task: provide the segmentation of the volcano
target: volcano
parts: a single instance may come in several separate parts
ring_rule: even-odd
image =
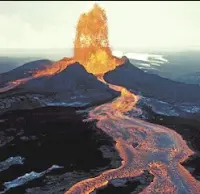
[[[114,56],[112,56],[112,52],[109,46],[107,23],[107,18],[104,9],[95,4],[93,9],[86,14],[82,14],[77,25],[76,36],[74,43],[74,55],[71,59],[66,57],[59,61],[45,68],[41,68],[32,72],[26,76],[21,75],[17,77],[11,73],[11,79],[6,80],[11,82],[4,84],[5,87],[0,89],[0,92],[16,89],[18,94],[22,92],[33,92],[39,94],[46,94],[53,95],[54,100],[65,102],[72,102],[80,104],[83,103],[95,104],[99,102],[107,101],[119,96],[119,92],[109,88],[109,86],[105,83],[99,82],[101,81],[96,79],[102,77],[107,72],[113,70],[124,62],[122,58],[121,59]],[[93,19],[95,15],[95,21]]]
[[[94,75],[89,73],[85,70],[83,66],[77,62],[63,70],[59,73],[52,76],[46,76],[30,80],[30,81],[20,86],[16,89],[23,91],[27,91],[40,94],[45,94],[49,93],[54,95],[55,99],[59,100],[63,102],[67,101],[68,102],[72,101],[81,103],[89,103],[96,104],[96,103],[110,100],[118,96],[120,94],[111,89],[105,84],[99,81]]]
[[[115,149],[119,154],[122,161],[119,167],[110,169],[105,168],[97,174],[91,171],[92,176],[82,177],[74,182],[70,182],[70,188],[61,190],[67,194],[81,194],[98,193],[104,187],[125,183],[129,179],[140,177],[144,175],[146,171],[153,176],[153,180],[140,192],[144,194],[163,193],[179,194],[186,193],[200,194],[200,183],[183,167],[182,163],[195,153],[187,144],[180,134],[169,128],[154,124],[137,118],[130,114],[135,111],[142,114],[144,111],[136,106],[140,98],[139,94],[150,97],[172,102],[199,102],[200,93],[199,87],[192,87],[165,79],[158,76],[147,74],[138,69],[134,66],[125,58],[119,58],[112,56],[108,39],[107,18],[104,10],[96,4],[88,13],[81,14],[76,31],[76,36],[74,44],[74,56],[71,58],[65,58],[53,64],[46,68],[39,70],[24,78],[9,82],[5,87],[0,89],[1,94],[5,99],[9,96],[11,102],[15,101],[15,94],[20,95],[27,94],[41,94],[46,101],[49,97],[55,101],[68,103],[89,104],[99,103],[106,100],[106,103],[87,109],[75,111],[72,106],[68,111],[54,108],[45,109],[51,113],[37,109],[31,113],[26,110],[20,118],[14,119],[15,115],[8,113],[1,117],[3,121],[3,126],[10,126],[10,128],[2,133],[3,146],[7,143],[14,151],[18,151],[19,137],[22,141],[37,140],[34,144],[38,148],[29,150],[29,156],[35,155],[31,151],[44,150],[39,155],[45,154],[46,149],[51,148],[50,144],[59,145],[63,139],[64,146],[71,139],[70,134],[81,138],[84,133],[77,133],[70,129],[77,120],[69,121],[67,125],[62,126],[63,121],[80,114],[86,117],[76,117],[86,123],[95,121],[97,129],[102,131],[114,140],[115,144]],[[57,164],[47,168],[45,163],[45,168],[40,169],[40,172],[30,171],[24,175],[24,170],[17,174],[21,177],[9,176],[4,181],[2,190],[7,191],[35,179],[41,178],[51,171],[60,168]],[[69,150],[76,153],[76,149],[72,147],[62,150],[68,150],[68,153],[63,153],[67,159]],[[3,162],[4,167],[3,171],[8,168],[4,164],[8,162],[10,166],[14,163],[8,159]],[[87,163],[87,160],[77,157],[82,162],[74,164]],[[11,128],[14,122],[18,126],[18,130]],[[23,103],[25,99],[20,97],[17,103]],[[83,122],[77,122],[76,128],[80,128]],[[31,136],[25,133],[30,131],[37,136]],[[19,124],[19,120],[25,126],[24,131]],[[63,155],[56,154],[55,157],[63,159]],[[18,163],[23,164],[21,157],[14,164]],[[97,157],[92,154],[86,159],[90,160],[90,157]],[[57,163],[65,166],[65,161]],[[73,143],[78,145],[79,138]],[[47,125],[46,117],[51,122]],[[30,161],[34,161],[35,158],[29,157]],[[89,141],[90,137],[87,137],[85,144]],[[12,137],[7,136],[11,131]],[[47,136],[52,133],[50,140]],[[66,118],[66,114],[73,115]],[[56,114],[59,118],[56,122]],[[28,123],[33,121],[35,125]],[[51,159],[51,153],[47,158]],[[43,126],[48,128],[44,131]],[[56,184],[60,182],[56,179]],[[91,147],[89,144],[86,149]],[[43,160],[47,157],[42,156]],[[9,107],[13,108],[13,104]],[[53,159],[52,161],[59,162]],[[41,141],[37,139],[40,137]]]

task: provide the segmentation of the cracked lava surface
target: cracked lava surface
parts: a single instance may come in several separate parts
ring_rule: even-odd
[[[32,77],[27,78],[11,82],[5,87],[0,89],[1,93],[9,90],[32,79],[44,76],[50,76],[60,72],[70,65],[77,61],[90,73],[96,75],[98,79],[113,89],[121,92],[121,96],[117,98],[113,101],[99,106],[90,111],[88,116],[88,120],[97,119],[97,127],[104,131],[116,141],[116,148],[122,159],[122,164],[119,168],[108,170],[96,177],[87,179],[77,183],[70,188],[65,194],[88,194],[103,186],[107,185],[109,181],[118,178],[136,177],[144,172],[144,170],[148,170],[154,177],[153,182],[140,193],[145,194],[149,193],[168,194],[196,194],[200,193],[200,183],[180,164],[194,154],[192,150],[187,145],[180,135],[168,128],[146,122],[136,118],[126,116],[122,113],[136,109],[135,105],[139,99],[139,97],[130,92],[125,88],[107,83],[103,80],[103,76],[106,72],[114,70],[117,66],[123,64],[123,60],[112,56],[108,41],[108,37],[107,20],[105,12],[101,7],[96,4],[88,13],[81,14],[77,27],[77,32],[74,44],[74,58],[65,58],[52,65],[50,68],[34,73]],[[137,146],[133,146],[136,142]]]

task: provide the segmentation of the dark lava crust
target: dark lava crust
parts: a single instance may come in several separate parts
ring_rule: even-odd
[[[62,193],[71,187],[74,183],[92,176],[96,176],[107,169],[116,168],[111,161],[112,160],[120,162],[119,156],[114,147],[115,142],[102,131],[100,129],[96,129],[95,122],[82,122],[83,116],[76,113],[76,109],[67,107],[47,107],[30,110],[20,110],[6,113],[0,117],[0,162],[4,161],[10,157],[19,156],[25,158],[23,165],[13,165],[6,170],[0,171],[0,191],[4,190],[4,183],[10,181],[11,181],[32,171],[39,172],[45,171],[53,165],[63,166],[63,168],[54,170],[39,179],[27,183],[21,186],[8,190],[7,193],[13,193],[17,194],[26,193]],[[106,147],[109,157],[105,158],[100,150],[102,146]]]

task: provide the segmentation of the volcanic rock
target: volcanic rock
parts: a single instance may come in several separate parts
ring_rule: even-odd
[[[112,160],[121,161],[119,156],[114,147],[115,142],[101,130],[95,127],[95,122],[83,122],[84,115],[76,112],[78,109],[66,107],[47,107],[30,110],[20,110],[6,113],[0,117],[4,122],[0,123],[0,192],[7,188],[7,193],[46,193],[50,194],[57,193],[63,193],[78,181],[94,176],[96,176],[107,169],[120,167],[112,165]],[[104,157],[104,150],[111,155]],[[99,150],[102,146],[104,149]]]
[[[119,93],[112,90],[105,84],[99,81],[94,75],[90,74],[85,70],[83,66],[78,63],[76,63],[69,66],[61,72],[56,74],[52,76],[46,76],[31,80],[24,84],[19,86],[17,89],[21,92],[27,92],[39,94],[47,94],[51,96],[58,101],[72,103],[72,102],[77,103],[95,103],[102,102],[110,100],[119,95]]]
[[[40,70],[45,69],[54,63],[53,62],[53,61],[48,60],[44,59],[42,60],[40,60],[32,61],[16,68],[8,72],[0,74],[0,86],[2,86],[7,83],[11,81],[15,81],[15,80],[27,77],[32,75],[34,71],[36,71]]]
[[[180,103],[192,102],[193,103],[199,103],[200,101],[200,86],[196,85],[191,85],[177,82],[164,78],[161,77],[157,75],[146,73],[136,67],[126,58],[126,62],[123,65],[119,66],[113,71],[106,73],[104,77],[107,82],[113,84],[122,86],[136,93],[146,97],[153,98],[167,102],[175,103],[179,102]]]

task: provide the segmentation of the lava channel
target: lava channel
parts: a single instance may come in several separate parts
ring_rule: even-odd
[[[81,14],[77,27],[77,32],[74,44],[74,57],[70,59],[66,58],[56,63],[49,68],[45,70],[34,73],[32,77],[12,82],[7,87],[0,89],[0,92],[4,92],[14,87],[31,79],[46,76],[53,75],[60,72],[76,61],[83,65],[88,72],[97,76],[99,80],[109,85],[110,88],[121,92],[121,96],[116,99],[112,102],[104,104],[95,108],[89,112],[88,119],[93,119],[97,120],[97,127],[104,131],[116,141],[116,147],[122,159],[122,164],[119,168],[108,170],[96,177],[84,180],[72,186],[65,194],[88,194],[103,186],[107,185],[110,180],[121,178],[134,177],[138,176],[147,170],[154,175],[153,182],[140,193],[145,194],[149,193],[168,194],[200,194],[200,183],[180,164],[194,153],[187,145],[180,135],[168,128],[146,122],[136,118],[126,116],[124,113],[135,109],[135,105],[140,98],[123,87],[110,84],[105,82],[103,76],[106,72],[114,70],[118,66],[123,64],[123,60],[112,56],[108,40],[107,20],[105,12],[101,7],[96,4],[88,13]],[[132,145],[137,142],[137,147]]]
[[[114,90],[121,92],[121,96],[110,103],[104,104],[95,108],[89,112],[88,120],[97,119],[97,127],[104,131],[116,141],[116,147],[123,161],[121,167],[109,170],[94,178],[90,178],[82,181],[72,186],[65,194],[88,194],[108,184],[110,180],[121,178],[135,177],[147,170],[154,175],[153,182],[140,193],[145,194],[149,193],[168,194],[186,194],[190,193],[195,194],[200,193],[200,184],[192,176],[181,164],[184,161],[194,153],[187,145],[180,135],[168,128],[143,121],[139,119],[126,116],[122,113],[136,109],[135,105],[140,98],[133,94],[125,88],[107,83],[103,77],[104,73],[112,70],[124,62],[120,59],[117,59],[111,55],[107,37],[107,25],[105,11],[96,4],[93,9],[89,12],[81,15],[77,27],[77,34],[75,42],[75,56],[85,67],[87,71],[96,75],[98,79]],[[137,142],[137,147],[132,145]],[[76,47],[82,48],[78,51]]]

